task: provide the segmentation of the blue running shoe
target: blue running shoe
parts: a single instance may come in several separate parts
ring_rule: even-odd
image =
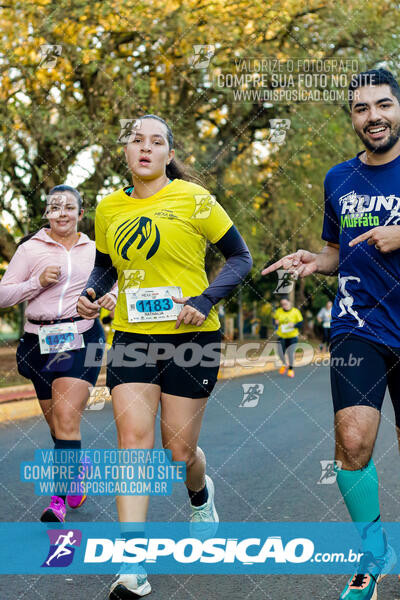
[[[396,564],[397,558],[393,548],[387,542],[386,535],[384,532],[385,552],[382,557],[376,557],[370,552],[365,552],[362,557],[357,570],[357,573],[350,578],[345,587],[341,595],[339,600],[377,600],[377,585],[393,568]]]

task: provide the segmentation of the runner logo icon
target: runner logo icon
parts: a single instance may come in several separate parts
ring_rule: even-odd
[[[322,472],[319,480],[316,484],[323,484],[327,485],[335,483],[337,478],[337,471],[341,469],[342,465],[342,461],[328,460],[321,460],[320,463]]]
[[[256,407],[258,404],[260,396],[263,394],[264,388],[264,384],[255,384],[252,383],[248,384],[242,384],[243,392],[243,398],[238,407]]]
[[[66,567],[71,564],[75,553],[75,548],[80,546],[82,538],[82,532],[79,530],[65,530],[56,529],[47,531],[50,541],[50,546],[48,554],[44,562],[41,566],[44,567]]]

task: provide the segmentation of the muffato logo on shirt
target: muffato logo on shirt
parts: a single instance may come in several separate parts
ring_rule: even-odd
[[[372,227],[376,227],[380,225],[396,225],[400,223],[400,198],[392,194],[387,196],[379,195],[372,196],[365,194],[357,194],[354,190],[338,198],[341,209],[341,220],[340,224],[341,230],[346,227],[359,227],[363,226]],[[386,212],[381,219],[377,213],[382,211]]]
[[[366,213],[374,212],[389,211],[400,218],[400,198],[393,194],[387,196],[377,195],[357,194],[354,190],[339,197],[339,204],[341,207],[341,214],[350,214],[355,218]]]

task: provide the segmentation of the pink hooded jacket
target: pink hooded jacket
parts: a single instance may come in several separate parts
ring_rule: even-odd
[[[81,233],[77,242],[69,251],[61,244],[55,241],[48,235],[49,229],[42,228],[31,238],[17,249],[0,283],[0,308],[9,307],[24,301],[28,301],[25,313],[27,319],[40,320],[49,320],[73,317],[79,316],[76,310],[76,305],[79,297],[83,290],[93,268],[95,259],[95,242],[89,239],[86,234]],[[42,287],[38,278],[47,266],[61,266],[61,273],[58,282]],[[77,320],[78,333],[83,333],[93,326],[94,320]],[[25,324],[25,332],[38,334],[39,325],[31,324],[28,320]],[[110,292],[117,297],[117,283]]]

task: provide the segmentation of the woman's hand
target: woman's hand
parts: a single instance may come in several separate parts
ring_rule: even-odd
[[[178,329],[183,320],[185,325],[191,324],[197,326],[201,326],[206,318],[204,314],[192,307],[188,305],[184,306],[176,320],[175,328]],[[185,304],[189,299],[189,297],[181,298],[177,298],[172,295],[173,302],[180,304]]]
[[[85,290],[92,298],[93,302],[84,296],[80,296],[77,303],[76,308],[77,311],[80,316],[85,319],[95,319],[99,315],[100,311],[100,307],[98,302],[94,302],[96,294],[92,287]]]
[[[61,266],[47,266],[44,270],[39,277],[39,282],[42,287],[46,287],[54,283],[57,283],[61,273]]]
[[[99,298],[97,302],[99,306],[110,311],[113,311],[116,305],[117,300],[116,299],[114,295],[110,293],[106,293],[105,295],[100,298]]]

